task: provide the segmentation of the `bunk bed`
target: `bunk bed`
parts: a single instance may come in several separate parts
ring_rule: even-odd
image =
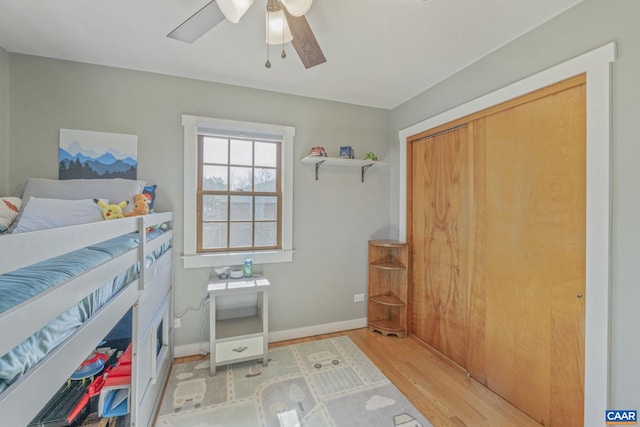
[[[2,425],[26,426],[111,330],[130,312],[132,358],[128,416],[132,426],[151,426],[167,379],[172,359],[172,269],[173,213],[167,212],[18,233],[0,235],[0,413]]]

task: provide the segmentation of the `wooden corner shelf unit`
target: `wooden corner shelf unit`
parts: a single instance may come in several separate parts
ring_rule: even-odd
[[[368,330],[379,332],[386,336],[393,335],[400,337],[405,337],[407,333],[407,313],[408,277],[407,272],[408,258],[407,243],[389,240],[370,240],[368,246],[368,321]]]

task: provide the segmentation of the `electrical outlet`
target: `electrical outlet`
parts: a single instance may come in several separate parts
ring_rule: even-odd
[[[358,294],[354,294],[353,301],[356,302],[360,302],[364,301],[364,293],[360,293]]]
[[[181,319],[177,317],[175,318],[173,323],[174,329],[181,328]]]

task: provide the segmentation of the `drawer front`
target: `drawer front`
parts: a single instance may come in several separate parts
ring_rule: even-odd
[[[216,364],[232,361],[238,359],[261,356],[263,352],[264,337],[260,336],[259,337],[255,337],[216,343]]]

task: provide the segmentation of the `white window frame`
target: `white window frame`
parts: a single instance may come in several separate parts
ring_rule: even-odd
[[[184,213],[183,264],[184,268],[195,268],[225,266],[241,264],[245,258],[251,257],[255,264],[286,262],[292,262],[293,255],[293,145],[296,128],[289,126],[257,123],[186,115],[182,115],[182,121],[184,136]],[[198,129],[213,129],[240,136],[244,134],[261,134],[281,137],[282,209],[282,249],[255,251],[208,253],[197,253],[197,208],[198,150]]]

